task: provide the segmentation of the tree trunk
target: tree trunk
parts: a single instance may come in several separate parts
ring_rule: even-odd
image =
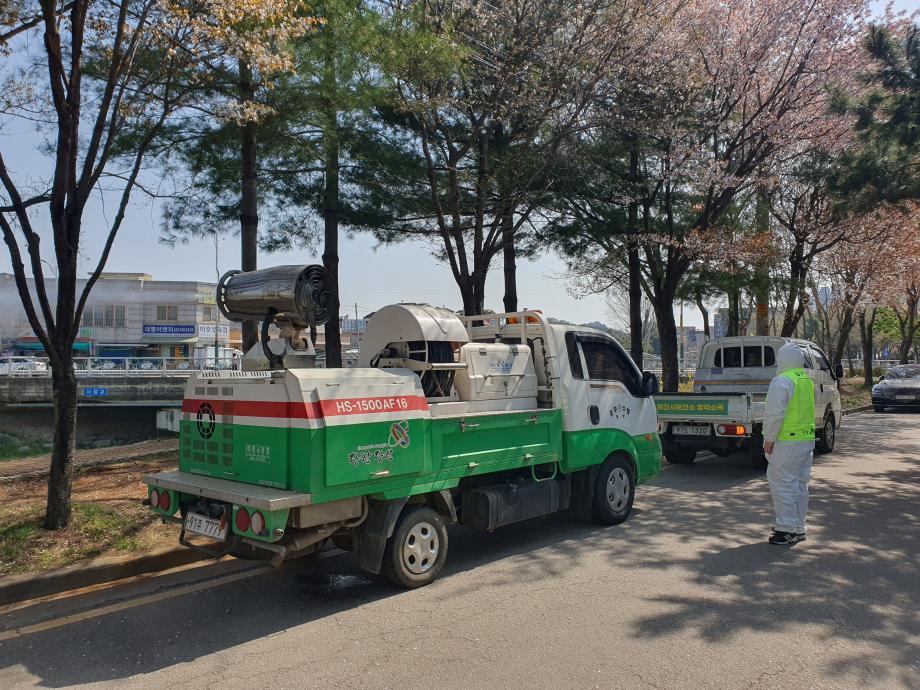
[[[661,349],[662,375],[662,392],[677,392],[679,384],[679,372],[677,328],[673,311],[673,296],[669,299],[655,299],[655,309]]]
[[[728,290],[728,313],[727,336],[736,336],[740,335],[740,289],[733,286]]]
[[[514,221],[513,209],[509,208],[504,212],[502,220],[502,241],[504,285],[504,312],[516,312],[518,308],[518,297],[516,285],[516,251],[513,225]]]
[[[904,319],[899,321],[901,336],[901,341],[899,349],[899,364],[903,365],[909,363],[910,351],[913,346],[914,339],[917,331],[917,315],[918,303],[920,303],[920,294],[915,295],[908,294],[906,306],[906,311]]]
[[[631,246],[628,251],[628,279],[630,342],[630,353],[637,367],[642,371],[644,362],[645,326],[642,314],[642,300],[641,271],[639,251],[638,246]]]
[[[331,34],[323,37],[327,45],[324,74],[324,89],[325,93],[323,142],[324,146],[324,250],[322,258],[324,267],[329,271],[333,279],[333,293],[335,301],[335,317],[325,325],[325,355],[327,368],[341,368],[342,362],[340,321],[338,316],[340,299],[338,284],[339,250],[339,202],[340,156],[337,113],[335,102],[336,78],[335,49]]]
[[[833,350],[831,354],[831,361],[832,369],[836,369],[837,365],[841,364],[846,344],[849,338],[850,332],[853,326],[853,307],[846,307],[844,311],[842,322],[837,337],[836,342],[833,342]]]
[[[645,332],[642,314],[642,300],[641,269],[639,249],[635,236],[638,232],[638,201],[632,200],[628,206],[628,231],[631,236],[628,247],[628,287],[629,309],[630,353],[637,367],[642,371],[644,362],[644,350]],[[633,183],[637,183],[638,173],[638,152],[633,149],[630,153],[630,178]]]
[[[252,271],[257,269],[258,238],[258,199],[257,176],[256,127],[255,123],[247,123],[240,127],[241,197],[240,203],[241,243],[241,271]],[[255,90],[251,68],[244,60],[239,60],[239,96],[241,101],[250,102],[254,100]],[[241,328],[243,349],[247,351],[258,342],[259,324],[255,321],[244,321]]]
[[[780,332],[781,337],[792,337],[799,322],[805,312],[807,292],[805,288],[805,281],[807,274],[807,268],[804,261],[804,241],[797,240],[790,259],[790,284],[786,299],[783,323]]]
[[[709,317],[709,313],[706,308],[701,294],[697,293],[695,298],[696,304],[702,315],[704,335],[707,340],[711,338],[711,333]]]
[[[874,384],[873,368],[874,362],[873,335],[873,331],[875,319],[875,310],[873,309],[872,317],[867,322],[865,309],[859,313],[859,321],[861,342],[863,355],[864,384],[867,388],[871,388]]]
[[[769,336],[769,298],[770,290],[769,267],[764,259],[758,261],[755,270],[754,284],[755,308],[755,334],[759,336]],[[762,185],[758,185],[755,212],[757,234],[765,234],[769,232],[769,209],[766,191]]]
[[[52,368],[53,399],[53,446],[47,498],[46,512],[43,527],[47,529],[59,529],[67,526],[71,518],[71,493],[77,417],[77,383],[73,368],[72,352],[69,351],[61,355],[61,366]]]

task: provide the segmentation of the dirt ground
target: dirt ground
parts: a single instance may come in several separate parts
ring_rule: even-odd
[[[146,486],[140,481],[144,473],[174,469],[177,464],[176,457],[151,461],[138,461],[84,470],[75,476],[73,494],[73,521],[67,529],[49,532],[41,527],[46,498],[47,480],[43,478],[27,479],[0,483],[0,571],[0,575],[49,570],[98,556],[115,555],[176,544],[178,528],[175,524],[163,524],[141,502],[146,496]]]

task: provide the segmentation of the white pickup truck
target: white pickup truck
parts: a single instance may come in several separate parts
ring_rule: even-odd
[[[784,343],[793,342],[801,347],[805,354],[806,368],[815,384],[817,451],[831,453],[835,444],[836,432],[842,420],[840,398],[836,382],[843,376],[842,365],[833,371],[827,357],[819,347],[811,342],[772,336],[743,336],[717,339],[707,342],[701,350],[692,393],[668,393],[655,396],[664,456],[672,464],[688,464],[694,461],[699,451],[707,450],[724,457],[739,451],[747,452],[756,468],[765,469],[767,464],[762,448],[762,427],[766,394],[772,379],[776,374],[776,352]]]

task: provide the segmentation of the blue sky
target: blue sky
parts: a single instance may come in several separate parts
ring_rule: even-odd
[[[343,238],[341,245],[340,285],[343,310],[353,315],[356,302],[359,315],[396,301],[422,301],[456,308],[460,306],[459,292],[447,267],[435,261],[423,245],[407,243],[393,246],[378,246],[368,235],[359,235],[351,239]],[[174,249],[159,243],[160,205],[141,194],[136,194],[106,267],[111,271],[145,272],[164,280],[215,280],[213,241],[194,241]],[[518,262],[518,291],[521,307],[541,309],[548,315],[576,322],[600,320],[609,322],[603,298],[596,295],[577,297],[567,291],[566,266],[554,253],[546,253],[535,260]],[[4,122],[0,130],[0,148],[16,180],[47,178],[50,161],[35,150],[41,139],[30,122]],[[97,257],[105,237],[106,221],[114,213],[115,197],[94,201],[86,216],[83,251],[87,257]],[[260,255],[260,266],[319,262],[319,255],[304,251]],[[487,283],[487,306],[498,311],[502,308],[502,278],[500,261],[496,263]],[[239,246],[235,238],[226,238],[219,249],[220,271],[239,268]],[[685,320],[688,325],[701,325],[701,317],[694,309],[686,309]],[[0,272],[11,270],[9,257],[4,246],[0,254]],[[898,9],[913,10],[919,8],[916,1],[899,0],[895,4]],[[93,266],[87,258],[81,265],[81,271],[88,272]],[[50,242],[46,241],[42,251],[51,257]],[[46,215],[34,214],[40,228]],[[155,175],[155,171],[147,171],[148,180]],[[271,223],[271,218],[262,218],[261,223]]]

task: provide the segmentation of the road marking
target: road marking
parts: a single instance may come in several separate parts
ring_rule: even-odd
[[[147,581],[154,581],[160,578],[186,571],[199,568],[212,567],[215,563],[232,562],[232,559],[228,558],[215,561],[197,561],[161,571],[146,573],[65,591],[11,603],[0,607],[0,615],[27,608],[41,604],[91,593]]]
[[[200,582],[182,585],[172,589],[112,604],[87,611],[0,632],[0,642],[30,635],[118,612],[206,590],[211,588],[244,580],[259,575],[278,572],[273,566],[266,565],[251,569],[218,577]],[[344,552],[338,549],[332,549],[316,554],[316,560],[322,560],[342,555]],[[61,593],[61,599],[69,593]],[[96,585],[101,589],[105,588],[101,585]],[[53,598],[58,595],[48,595]],[[16,603],[9,606],[15,607]]]
[[[264,566],[255,569],[216,578],[212,580],[190,584],[176,589],[140,597],[136,599],[120,602],[83,612],[69,615],[35,624],[0,632],[0,642],[53,629],[137,607],[197,592],[246,579],[262,574],[273,572],[274,568],[270,566]]]

